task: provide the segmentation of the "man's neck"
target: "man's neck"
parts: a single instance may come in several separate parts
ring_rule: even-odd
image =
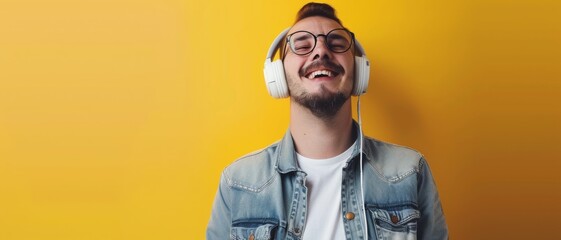
[[[343,105],[336,115],[328,119],[319,118],[312,114],[310,110],[291,100],[290,109],[290,130],[295,144],[295,148],[298,153],[306,157],[316,159],[323,159],[336,156],[348,149],[352,144],[355,138],[353,131],[351,103],[350,97]]]

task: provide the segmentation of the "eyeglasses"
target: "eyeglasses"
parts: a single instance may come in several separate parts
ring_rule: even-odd
[[[342,53],[348,51],[352,45],[354,41],[354,34],[351,32],[343,28],[338,28],[330,31],[326,34],[322,34],[314,35],[313,33],[306,31],[298,31],[291,34],[287,36],[287,41],[290,48],[295,54],[300,55],[305,55],[311,53],[315,49],[318,37],[324,37],[327,48],[331,51],[337,53]]]

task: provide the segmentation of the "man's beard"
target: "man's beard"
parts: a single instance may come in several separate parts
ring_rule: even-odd
[[[321,86],[322,93],[318,94],[312,94],[304,91],[299,94],[295,96],[292,96],[296,103],[307,108],[317,117],[323,119],[330,119],[336,115],[336,114],[347,100],[351,97],[346,95],[340,91],[333,93],[326,89],[325,86]]]
[[[321,85],[319,93],[310,93],[305,90],[299,78],[294,78],[290,75],[286,74],[291,95],[291,96],[298,104],[307,108],[317,117],[323,119],[330,119],[335,116],[346,101],[350,98],[350,94],[346,95],[339,90],[332,92],[323,85]],[[299,70],[299,76],[303,76],[307,73],[309,69],[324,67],[331,69],[338,74],[344,74],[345,70],[342,66],[333,62],[326,58],[322,58],[315,61]]]

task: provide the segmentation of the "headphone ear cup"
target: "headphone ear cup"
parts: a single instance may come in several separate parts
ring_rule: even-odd
[[[364,56],[355,56],[355,83],[354,83],[352,95],[357,96],[361,95],[365,93],[368,87],[370,71],[370,67],[369,60]]]
[[[288,88],[285,76],[283,64],[281,60],[278,60],[271,62],[270,58],[265,61],[264,72],[265,83],[268,91],[271,96],[278,99],[281,98],[285,98],[289,96]]]

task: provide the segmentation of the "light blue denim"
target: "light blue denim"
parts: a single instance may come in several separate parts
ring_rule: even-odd
[[[299,169],[290,130],[283,139],[266,148],[242,157],[224,170],[219,185],[206,235],[208,240],[243,239],[277,239],[300,240],[305,230],[305,222],[307,211],[307,189],[305,185],[306,173]],[[369,239],[448,239],[448,232],[437,190],[428,165],[422,155],[414,150],[365,137],[363,151],[364,198]],[[359,144],[357,144],[350,159],[344,167],[341,196],[341,208],[346,239],[365,239],[359,168]]]

